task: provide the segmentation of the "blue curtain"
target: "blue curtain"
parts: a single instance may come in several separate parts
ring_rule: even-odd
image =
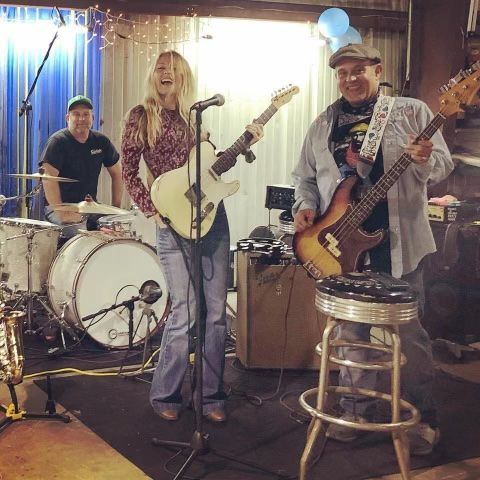
[[[68,27],[74,21],[76,12],[71,10],[60,10],[66,21],[68,34],[61,31],[53,44],[49,56],[44,65],[29,101],[32,110],[19,118],[19,109],[25,99],[57,30],[54,21],[57,17],[53,9],[48,8],[2,7],[0,11],[4,21],[0,20],[0,105],[0,193],[8,197],[31,190],[32,182],[25,183],[9,176],[10,173],[31,173],[37,171],[39,158],[49,136],[65,126],[65,116],[68,99],[78,94],[84,94],[92,99],[95,109],[95,123],[93,128],[98,129],[101,87],[100,83],[102,72],[101,35],[93,36],[92,32],[72,34]],[[21,216],[26,213],[20,202],[9,201],[4,208],[1,216]],[[30,216],[41,217],[42,203],[37,197],[35,208],[31,208]],[[26,118],[28,118],[29,148],[26,148]]]

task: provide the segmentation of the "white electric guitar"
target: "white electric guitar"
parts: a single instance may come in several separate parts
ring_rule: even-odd
[[[196,166],[196,149],[192,148],[188,162],[183,166],[163,174],[154,181],[151,188],[151,195],[153,203],[157,210],[170,224],[175,231],[184,238],[196,238],[195,190]],[[233,194],[239,189],[240,183],[236,181],[227,184],[221,181],[221,175],[235,165],[237,156],[246,150],[253,135],[246,131],[232,145],[217,158],[213,146],[208,142],[202,142],[200,146],[202,167],[201,174],[201,215],[200,236],[204,236],[210,229],[214,221],[219,203],[225,198]],[[255,122],[265,125],[280,108],[291,100],[292,96],[299,92],[297,85],[280,90],[271,100],[271,104],[260,116]]]

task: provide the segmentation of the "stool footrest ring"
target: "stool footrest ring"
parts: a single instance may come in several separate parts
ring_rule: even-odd
[[[390,370],[393,368],[393,364],[392,360],[368,362],[357,362],[343,358],[341,358],[331,353],[330,352],[329,359],[332,363],[349,367],[365,369],[366,370],[373,370],[377,371]],[[350,342],[342,340],[331,341],[331,346],[338,348],[346,347],[351,348],[358,348],[374,350],[383,353],[392,354],[392,348],[369,342],[358,341],[354,342]],[[318,343],[315,348],[315,352],[320,356],[323,356],[322,343]],[[407,361],[405,355],[401,354],[400,366],[405,365]]]
[[[396,422],[386,423],[377,423],[373,422],[365,423],[344,420],[340,418],[320,411],[312,406],[307,402],[307,398],[318,393],[318,387],[306,391],[301,395],[299,401],[301,406],[313,417],[318,418],[327,422],[363,431],[380,432],[390,432],[401,429],[408,429],[419,423],[420,419],[420,413],[413,405],[406,401],[399,399],[400,407],[409,411],[410,415],[408,419]],[[327,392],[356,394],[391,402],[393,397],[388,394],[376,391],[360,388],[333,386],[328,386]]]

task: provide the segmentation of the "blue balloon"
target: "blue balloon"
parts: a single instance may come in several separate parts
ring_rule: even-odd
[[[348,44],[362,44],[362,38],[359,32],[353,27],[349,26],[347,30],[343,35],[330,38],[330,48],[333,53],[342,47]]]
[[[339,8],[329,8],[323,12],[320,16],[318,20],[318,24],[319,30],[325,37],[338,37],[346,33],[349,26],[349,18],[347,13],[343,10]]]

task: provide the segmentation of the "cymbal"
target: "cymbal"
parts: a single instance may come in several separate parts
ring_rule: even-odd
[[[54,210],[59,211],[71,212],[75,213],[84,214],[128,214],[130,211],[109,205],[101,204],[96,202],[92,200],[85,200],[78,203],[63,203],[54,205],[50,205]]]
[[[60,182],[78,182],[78,180],[65,177],[63,177],[53,176],[37,172],[36,173],[28,174],[7,174],[10,176],[18,178],[43,180],[53,181]]]

